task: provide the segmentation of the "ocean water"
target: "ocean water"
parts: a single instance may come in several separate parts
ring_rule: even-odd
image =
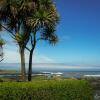
[[[83,68],[71,68],[73,67],[69,68],[65,67],[60,65],[61,66],[57,66],[59,67],[53,65],[51,66],[47,65],[49,66],[41,64],[36,65],[38,64],[33,64],[33,74],[39,73],[37,74],[46,72],[49,73],[54,73],[55,74],[59,72],[62,73],[62,76],[68,78],[76,77],[79,78],[84,76],[85,75],[100,75],[100,67],[96,68],[95,67],[91,68],[91,67],[87,69],[87,67]],[[13,70],[20,71],[20,64],[16,63],[8,63],[10,64],[7,63],[3,64],[5,63],[0,63],[0,70]],[[28,71],[28,66],[27,68],[28,64],[26,64],[26,71]]]
[[[93,75],[100,75],[100,71],[71,71],[67,72],[64,72],[63,76],[64,74],[64,77],[69,78],[74,78],[72,77],[80,78],[85,76],[86,75],[90,76]]]

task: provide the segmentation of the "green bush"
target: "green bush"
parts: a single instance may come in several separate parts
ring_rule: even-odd
[[[57,81],[53,80],[45,80],[43,81],[26,82],[4,82],[0,83],[0,100],[93,100],[92,90],[90,86],[87,81],[83,80],[58,80],[60,81],[56,80]]]

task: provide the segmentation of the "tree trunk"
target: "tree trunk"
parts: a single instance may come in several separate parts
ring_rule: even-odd
[[[24,53],[25,49],[21,46],[20,45],[19,49],[21,60],[21,77],[24,82],[26,80],[26,76],[25,63],[25,57]]]
[[[29,59],[29,64],[28,77],[28,81],[31,81],[32,77],[32,57],[34,49],[33,47],[30,52]]]
[[[1,62],[4,60],[2,59],[0,61]]]

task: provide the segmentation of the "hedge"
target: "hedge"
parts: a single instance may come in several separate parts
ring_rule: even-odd
[[[41,80],[43,81],[26,82],[1,82],[0,85],[0,100],[93,100],[93,95],[91,87],[87,81],[83,80],[58,80],[60,81],[56,80],[43,80],[45,81]]]

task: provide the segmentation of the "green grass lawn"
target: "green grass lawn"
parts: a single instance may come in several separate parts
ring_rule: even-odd
[[[35,80],[34,82],[34,80],[31,82],[1,82],[0,85],[0,100],[93,100],[93,92],[91,88],[91,87],[87,81],[83,80],[39,80],[41,81]]]

